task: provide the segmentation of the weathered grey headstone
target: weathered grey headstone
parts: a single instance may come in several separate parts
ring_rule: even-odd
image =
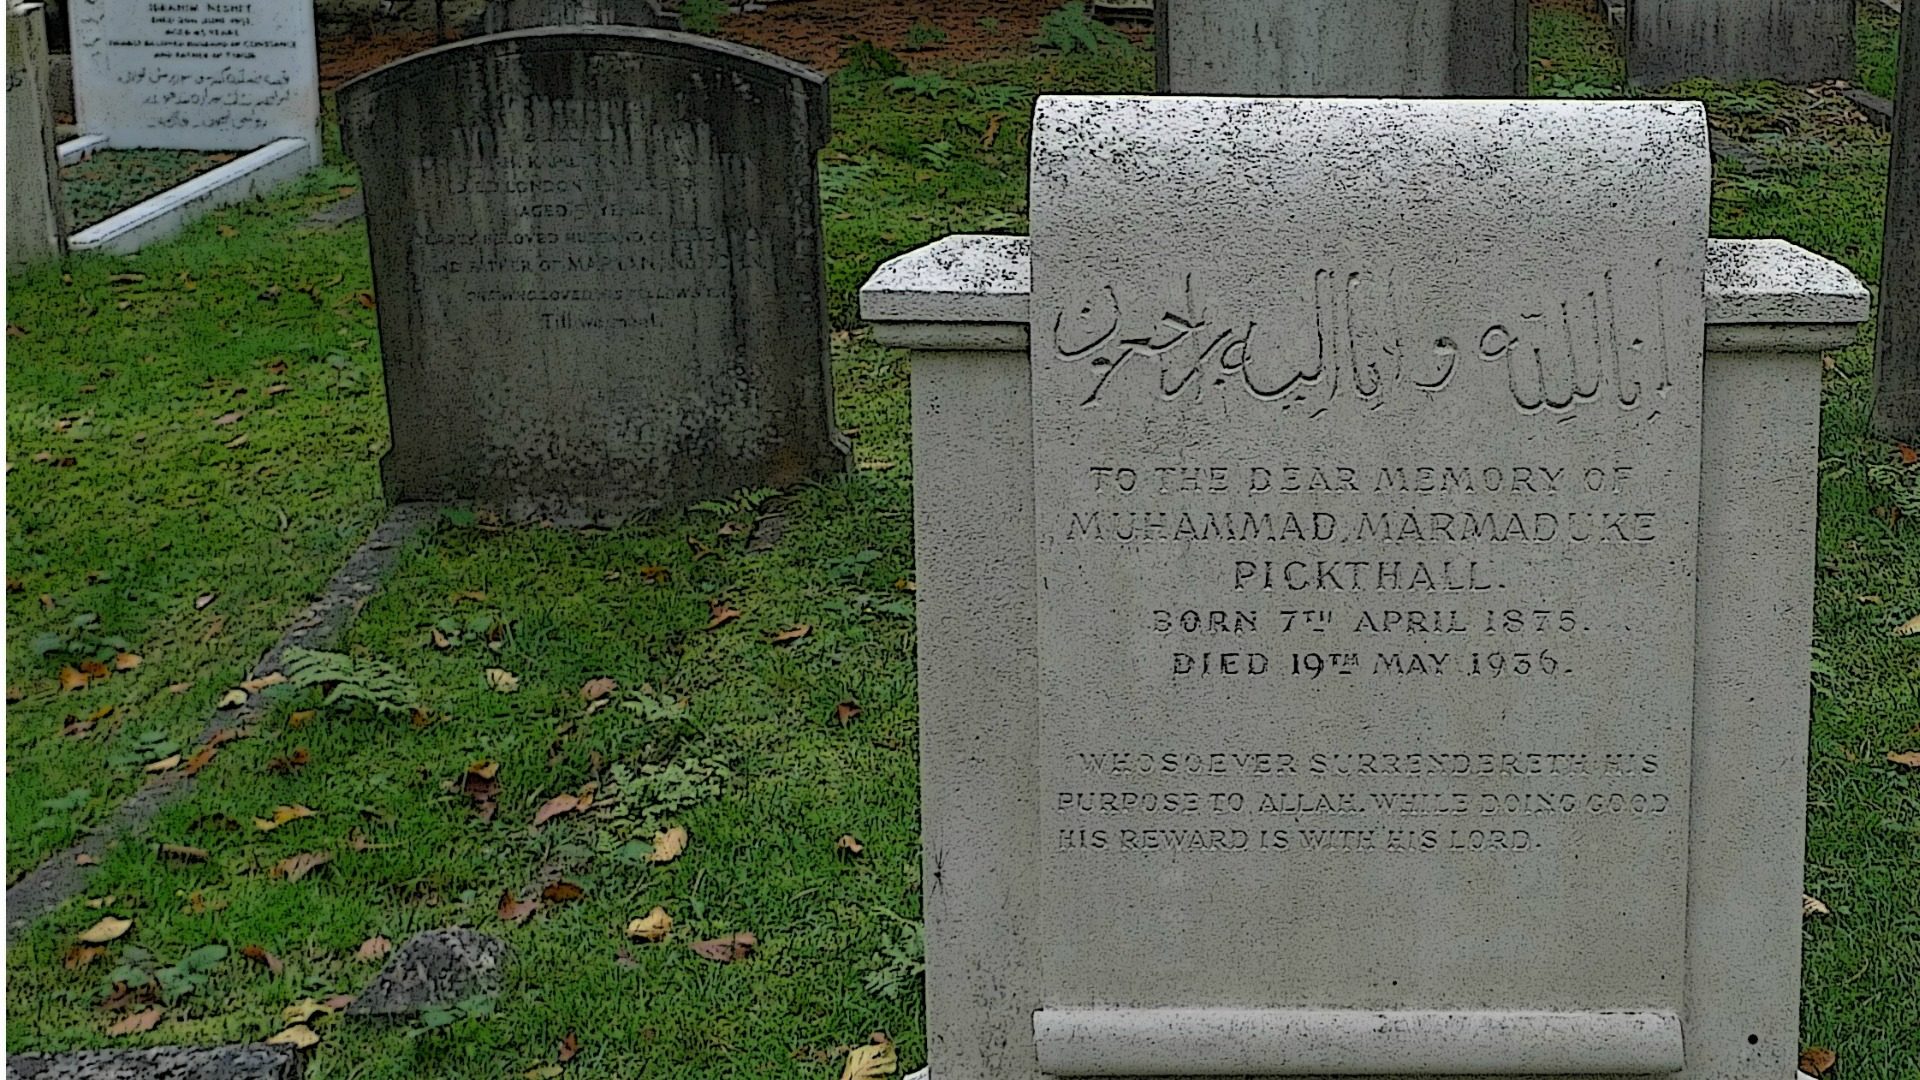
[[[348,1005],[348,1015],[400,1015],[416,1013],[431,1007],[445,1007],[476,996],[493,996],[499,992],[509,956],[507,944],[495,938],[463,927],[424,932],[413,936],[396,949],[371,986]]]
[[[677,15],[662,10],[656,0],[491,0],[481,21],[483,32],[488,34],[525,29],[590,25],[620,25],[644,28],[678,30],[681,23]]]
[[[248,151],[282,138],[303,138],[317,146],[320,108],[313,0],[138,0],[69,0],[75,101],[79,128],[87,133],[106,136],[111,146]]]
[[[1793,84],[1854,77],[1854,0],[1627,0],[1627,71],[1635,86],[1662,86],[1685,78],[1702,77],[1722,81],[1773,79]]]
[[[1886,208],[1876,362],[1874,426],[1883,436],[1920,444],[1920,0],[1908,0],[1902,11],[1899,69]]]
[[[1156,0],[1157,87],[1161,93],[1179,94],[1511,97],[1527,93],[1528,0]]]
[[[10,5],[7,14],[6,62],[7,66],[6,205],[7,263],[9,272],[41,259],[57,257],[66,250],[65,212],[60,190],[55,137],[49,91],[49,71],[44,7],[37,3]]]
[[[393,439],[382,473],[392,499],[481,503],[517,519],[598,520],[686,504],[748,487],[784,486],[844,469],[844,443],[833,428],[815,156],[828,134],[823,77],[765,53],[676,32],[612,28],[519,31],[432,50],[346,85],[340,92],[343,139],[362,171]]]
[[[121,1050],[96,1050],[61,1053],[8,1053],[6,1063],[8,1080],[297,1080],[304,1075],[303,1057],[296,1048],[284,1045],[247,1044],[211,1047],[157,1047]]]

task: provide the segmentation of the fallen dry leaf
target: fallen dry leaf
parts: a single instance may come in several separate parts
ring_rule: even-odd
[[[148,1032],[156,1026],[162,1015],[162,1010],[157,1006],[138,1013],[132,1014],[122,1018],[107,1029],[106,1034],[115,1037]]]
[[[266,766],[267,770],[272,773],[281,774],[289,773],[305,766],[309,763],[310,757],[308,749],[304,747],[297,747],[292,755],[278,756],[270,759]]]
[[[304,1024],[296,1024],[264,1040],[266,1044],[281,1045],[290,1045],[301,1049],[310,1048],[320,1041],[319,1036]]]
[[[652,849],[645,860],[650,863],[661,864],[669,863],[683,853],[689,840],[689,835],[686,829],[680,826],[674,826],[653,836]]]
[[[837,704],[835,711],[835,717],[838,722],[844,724],[861,715],[862,709],[855,701],[847,700]]]
[[[317,710],[299,710],[289,713],[287,720],[287,725],[290,730],[297,730],[310,723],[317,714]]]
[[[618,688],[617,682],[611,678],[602,678],[591,679],[581,687],[580,694],[582,699],[589,702],[597,701],[607,697]]]
[[[810,625],[802,623],[772,635],[771,642],[775,644],[783,644],[798,640],[808,635],[811,630]]]
[[[625,931],[627,937],[649,942],[658,942],[664,939],[670,931],[674,921],[663,907],[655,906],[647,916],[630,921]]]
[[[272,878],[283,878],[290,883],[296,882],[315,870],[331,861],[332,855],[327,852],[309,852],[288,857],[275,865],[270,872]]]
[[[707,959],[721,963],[727,963],[746,959],[757,947],[757,938],[752,932],[741,932],[725,937],[692,943],[690,947],[695,953]]]
[[[255,828],[261,831],[270,831],[291,821],[313,816],[314,811],[303,805],[283,806],[275,807],[271,819],[253,818]]]
[[[466,600],[483,603],[487,600],[487,595],[484,591],[471,590],[452,592],[448,598],[449,603],[456,603]]]
[[[271,974],[278,976],[284,972],[284,964],[269,951],[259,945],[248,945],[241,948],[240,953],[244,957],[267,968]]]
[[[452,648],[452,643],[441,630],[435,627],[430,629],[430,644],[435,648],[443,651]]]
[[[561,1065],[555,1064],[550,1064],[529,1069],[522,1074],[523,1080],[555,1080],[564,1075],[565,1071]]]
[[[1837,1055],[1833,1050],[1816,1046],[1804,1049],[1799,1056],[1798,1066],[1800,1071],[1815,1077],[1821,1077],[1832,1070],[1837,1063]]]
[[[245,415],[244,411],[239,411],[235,410],[221,415],[213,420],[212,425],[217,427],[228,426],[242,419]]]
[[[63,666],[59,673],[59,681],[63,691],[85,690],[89,682],[88,676],[71,666]]]
[[[186,693],[193,685],[192,681],[169,684],[167,688],[168,692],[177,695]]]
[[[710,602],[710,620],[704,629],[711,630],[741,616],[742,612],[729,606],[722,601],[714,600]]]
[[[244,737],[243,732],[236,728],[222,728],[215,731],[204,743],[206,747],[215,748]]]
[[[275,671],[259,677],[241,682],[239,686],[250,694],[257,693],[266,688],[287,682],[287,677],[281,672]]]
[[[162,844],[159,849],[161,856],[192,862],[206,862],[210,857],[210,852],[203,848],[174,844]]]
[[[69,970],[79,969],[86,966],[106,952],[105,948],[98,946],[76,946],[68,951],[62,961],[63,967]]]
[[[95,898],[85,901],[85,906],[91,909],[97,910],[113,903],[116,897],[111,895],[103,897]]]
[[[580,797],[572,794],[562,794],[550,798],[539,808],[533,820],[533,826],[538,828],[552,818],[579,810],[582,805]]]
[[[113,662],[114,669],[121,672],[130,671],[140,666],[143,660],[141,655],[123,651],[116,653]]]
[[[491,780],[496,777],[500,767],[500,763],[496,761],[482,760],[473,763],[467,767],[467,775],[484,780]]]
[[[338,1013],[343,1012],[355,999],[355,995],[337,994],[331,996],[323,1001],[322,1005],[331,1012]]]
[[[237,449],[249,443],[250,441],[250,435],[246,434],[242,434],[222,445],[227,449]]]
[[[1831,915],[1830,908],[1826,904],[1810,894],[1803,893],[1803,917],[1810,917],[1818,915]]]
[[[211,746],[205,746],[185,762],[182,771],[186,776],[193,776],[211,762],[218,752],[216,748]]]
[[[867,1044],[851,1049],[840,1080],[873,1080],[893,1074],[897,1069],[897,1054],[891,1039],[884,1032],[874,1032]]]
[[[497,668],[488,668],[485,672],[486,681],[490,689],[502,693],[512,693],[518,690],[519,684],[518,677],[505,669]]]
[[[1895,636],[1904,637],[1920,635],[1920,614],[1917,614],[1893,630]]]
[[[150,773],[160,773],[168,771],[179,765],[182,760],[182,755],[176,753],[169,756],[143,766],[143,771]]]
[[[360,945],[355,954],[355,960],[362,962],[371,962],[379,960],[388,954],[392,948],[392,943],[389,939],[382,937],[375,937],[367,940]]]
[[[497,911],[499,918],[511,924],[520,924],[542,907],[538,900],[516,901],[511,890],[503,892]]]
[[[295,1025],[306,1024],[315,1017],[337,1011],[329,1005],[307,998],[286,1007],[280,1013],[282,1024]]]
[[[227,691],[217,703],[217,709],[229,709],[244,706],[248,699],[248,693],[244,690],[237,688]]]
[[[76,937],[81,944],[101,945],[116,940],[126,934],[133,925],[133,919],[122,919],[111,916],[105,916],[87,930]]]
[[[217,594],[211,593],[198,595],[195,600],[194,604],[195,610],[203,610],[214,602],[217,598]]]
[[[576,901],[584,897],[584,889],[575,883],[564,881],[559,881],[548,885],[541,891],[541,898],[545,903],[555,905]]]
[[[836,852],[849,856],[858,856],[864,851],[864,845],[850,834],[839,836],[835,846]]]
[[[1885,756],[1889,762],[1906,767],[1920,769],[1920,751],[1911,751],[1909,752],[1890,752]]]
[[[570,1032],[559,1044],[557,1055],[557,1061],[564,1063],[571,1061],[578,1053],[578,1044],[577,1033]]]
[[[75,865],[82,866],[90,866],[99,865],[99,861],[96,856],[83,852],[75,855]]]
[[[668,581],[670,577],[670,573],[667,567],[656,565],[640,566],[639,571],[644,583],[651,584],[659,584]]]
[[[1920,450],[1903,443],[1896,446],[1903,465],[1912,465],[1920,461]]]

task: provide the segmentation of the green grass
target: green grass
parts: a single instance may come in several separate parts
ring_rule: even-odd
[[[516,1076],[553,1062],[562,1038],[579,1035],[569,1077],[835,1076],[846,1047],[887,1030],[910,1067],[926,1058],[911,923],[919,917],[908,397],[904,356],[875,346],[857,329],[854,289],[881,260],[950,231],[1023,231],[1028,110],[1037,89],[1144,90],[1151,76],[1141,52],[1042,56],[903,78],[855,74],[834,80],[835,137],[822,162],[839,420],[858,433],[852,476],[793,493],[784,538],[769,552],[748,549],[754,501],[643,526],[584,533],[444,521],[409,547],[342,647],[394,665],[416,684],[426,721],[316,703],[319,690],[278,687],[253,737],[224,745],[191,794],[109,855],[91,887],[104,906],[66,905],[9,943],[9,1049],[254,1038],[276,1031],[285,1005],[364,989],[375,969],[352,958],[363,941],[457,922],[504,934],[520,957],[494,1014],[395,1024],[320,1022],[314,1077]],[[309,231],[298,222],[348,176],[330,171],[276,201],[222,213],[181,240],[130,260],[82,259],[14,281],[11,343],[10,681],[27,696],[9,708],[9,873],[16,875],[133,790],[140,763],[107,766],[153,730],[182,743],[375,518],[382,412],[361,230]],[[1920,472],[1864,432],[1871,353],[1862,343],[1835,355],[1824,403],[1809,888],[1836,911],[1806,930],[1806,1041],[1836,1047],[1849,1080],[1904,1079],[1920,958],[1917,776],[1886,764],[1885,752],[1919,748],[1920,646],[1890,633],[1920,602],[1920,548],[1905,533],[1920,510]],[[1771,87],[1705,88],[1715,119],[1779,166],[1755,178],[1723,169],[1715,185],[1719,235],[1783,235],[1877,275],[1885,138]],[[168,965],[213,942],[232,950],[150,1035],[108,1040],[110,969],[135,945]],[[1536,19],[1536,91],[1578,96],[1618,92],[1610,39],[1588,19],[1555,8]],[[31,640],[87,612],[146,659],[137,671],[64,695]],[[724,769],[678,800],[620,783],[620,767],[717,762]],[[503,890],[523,891],[559,877],[585,894],[510,928],[495,913]],[[89,966],[61,966],[74,934],[106,912],[135,918],[134,931]],[[665,823],[689,829],[689,849],[668,865],[631,865],[618,853]],[[687,943],[740,930],[758,935],[759,953],[731,966],[696,957]],[[477,760],[501,762],[493,819],[477,817],[460,777]],[[599,806],[531,828],[538,805],[594,784]],[[659,904],[676,920],[665,943],[626,942],[621,928]],[[332,862],[294,884],[270,875],[282,858],[325,851]],[[316,814],[263,833],[250,819],[298,803]],[[116,706],[87,738],[61,736],[64,719]],[[610,705],[590,711],[580,687],[601,676],[619,682]],[[253,944],[285,964],[278,976],[237,954]],[[207,849],[205,863],[160,855],[161,842]],[[517,693],[489,690],[488,667],[517,675]],[[89,794],[70,812],[41,808],[80,787]],[[715,599],[744,614],[707,630]],[[463,633],[444,651],[430,641],[441,623]],[[843,833],[866,845],[858,858],[834,853]],[[810,632],[786,645],[771,636],[803,622]],[[305,767],[271,768],[304,748]]]
[[[97,151],[84,160],[61,169],[62,190],[70,229],[75,232],[101,221],[144,200],[235,158],[235,154],[172,150],[107,150]]]
[[[1872,0],[1863,0],[1858,6],[1856,25],[1856,63],[1858,84],[1866,90],[1890,100],[1894,97],[1898,60],[1897,42],[1898,18]]]

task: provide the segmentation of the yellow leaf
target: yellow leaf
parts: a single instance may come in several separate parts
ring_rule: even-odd
[[[257,693],[265,688],[287,682],[287,678],[283,673],[276,671],[263,676],[240,683],[240,687],[250,693]]]
[[[874,1032],[868,1044],[854,1048],[849,1054],[840,1080],[872,1080],[893,1074],[897,1069],[897,1055],[891,1040],[885,1033]]]
[[[1920,614],[1917,614],[1898,627],[1893,632],[1895,636],[1906,637],[1920,635]]]
[[[1889,752],[1886,756],[1889,762],[1910,768],[1920,769],[1920,751],[1911,751],[1909,752]]]
[[[496,761],[481,760],[475,762],[468,767],[467,773],[482,780],[492,780],[497,774],[501,764]]]
[[[653,849],[646,858],[648,862],[658,864],[670,863],[685,850],[689,837],[687,830],[683,827],[675,826],[654,836],[652,844]]]
[[[87,675],[70,666],[66,666],[61,669],[59,677],[61,687],[63,691],[84,690],[90,681]]]
[[[524,1080],[553,1080],[563,1075],[565,1070],[561,1065],[551,1064],[533,1068],[522,1074]]]
[[[628,925],[625,932],[628,937],[650,942],[657,942],[665,939],[673,924],[673,920],[663,907],[656,906],[646,917],[633,919]]]
[[[487,684],[492,690],[502,693],[512,693],[518,690],[519,681],[516,675],[504,669],[498,668],[488,668],[485,672]]]
[[[312,816],[314,812],[303,804],[292,806],[278,806],[273,812],[271,820],[254,818],[255,827],[261,831],[270,831],[291,821]]]
[[[283,1023],[291,1025],[305,1025],[316,1016],[325,1015],[334,1011],[331,1007],[308,997],[282,1009],[280,1016]]]
[[[77,940],[82,943],[95,945],[107,943],[116,940],[126,934],[133,924],[133,920],[107,916],[102,918],[88,930],[78,935]]]
[[[1831,915],[1830,909],[1826,904],[1810,894],[1803,893],[1803,917],[1811,917],[1817,915]]]
[[[182,755],[176,753],[170,756],[144,766],[144,771],[148,773],[159,773],[168,771],[179,765],[182,759]]]
[[[856,838],[850,834],[840,836],[836,842],[836,851],[849,856],[858,856],[864,851],[864,845]]]
[[[248,699],[248,692],[242,689],[236,688],[228,691],[219,701],[217,707],[221,709],[229,709],[245,705]]]
[[[314,1046],[320,1041],[319,1036],[304,1024],[296,1024],[266,1039],[266,1044],[281,1045],[289,1045],[303,1049]]]
[[[142,663],[143,659],[141,655],[123,651],[116,654],[113,665],[115,670],[124,672],[135,669]]]
[[[791,642],[807,636],[811,630],[810,625],[802,623],[772,635],[772,643],[779,644]]]

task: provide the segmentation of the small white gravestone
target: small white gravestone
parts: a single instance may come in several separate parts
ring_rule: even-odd
[[[250,151],[282,138],[301,138],[317,149],[320,108],[313,0],[69,0],[78,126],[89,135],[104,136],[112,147]]]

